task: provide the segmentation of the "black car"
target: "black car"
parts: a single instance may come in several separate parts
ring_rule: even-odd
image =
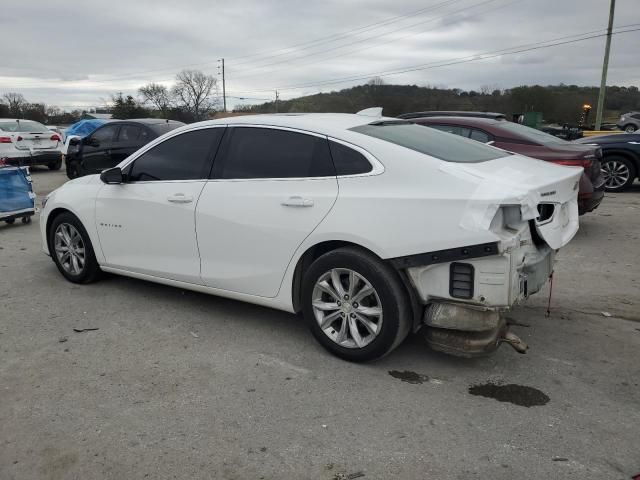
[[[577,140],[574,142],[588,145],[599,146],[603,152],[603,159],[601,163],[601,167],[605,178],[605,190],[612,192],[619,192],[624,190],[631,186],[640,173],[640,134],[613,134],[611,135],[606,135],[587,137]]]
[[[112,168],[143,146],[158,137],[183,125],[183,122],[161,119],[130,119],[132,120],[112,121],[103,125],[86,137],[71,142],[65,158],[67,175],[70,179],[86,175],[98,173],[105,169]]]

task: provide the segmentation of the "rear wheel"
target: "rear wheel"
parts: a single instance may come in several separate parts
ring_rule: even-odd
[[[69,212],[65,212],[55,217],[51,223],[48,234],[51,256],[62,275],[73,283],[90,283],[99,278],[101,271],[96,259],[89,236],[78,218]]]
[[[364,362],[382,357],[398,346],[406,337],[410,329],[411,317],[409,300],[398,274],[389,266],[374,256],[355,248],[342,248],[328,253],[318,258],[309,268],[304,276],[302,294],[304,317],[315,338],[328,350],[337,356],[349,361]]]
[[[605,181],[605,190],[611,192],[619,192],[628,188],[634,181],[636,176],[635,165],[629,160],[627,158],[615,155],[606,156],[602,163],[602,170]]]
[[[60,170],[60,169],[62,165],[62,159],[60,159],[54,162],[50,162],[47,166],[50,170]]]
[[[636,126],[632,124],[629,124],[624,127],[624,131],[627,133],[633,133],[637,130]]]

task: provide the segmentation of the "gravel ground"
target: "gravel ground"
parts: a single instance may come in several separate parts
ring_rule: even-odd
[[[545,317],[548,288],[511,313],[515,332],[531,345],[527,355],[519,355],[505,345],[491,357],[471,360],[455,358],[432,352],[415,335],[384,360],[365,365],[348,364],[331,356],[318,346],[297,316],[224,299],[115,276],[93,285],[77,286],[63,280],[50,259],[41,253],[38,218],[30,225],[0,226],[0,479],[260,479],[386,479],[390,478],[485,479],[627,479],[640,472],[640,267],[640,184],[630,192],[608,196],[599,210],[582,218],[579,235],[558,258],[550,318]],[[63,172],[34,171],[34,187],[40,196],[66,181]],[[73,328],[98,327],[78,334]]]

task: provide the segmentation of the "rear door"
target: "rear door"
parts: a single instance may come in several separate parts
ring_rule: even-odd
[[[98,173],[104,169],[109,168],[111,160],[111,150],[114,146],[120,126],[118,125],[108,124],[99,128],[83,140],[82,153],[82,167],[84,171],[89,174]]]
[[[196,210],[196,228],[201,261],[202,280],[205,285],[229,291],[267,297],[276,297],[286,269],[297,248],[330,211],[337,197],[338,185],[326,137],[288,129],[256,126],[235,126],[228,129],[214,165],[213,177],[204,188]]]

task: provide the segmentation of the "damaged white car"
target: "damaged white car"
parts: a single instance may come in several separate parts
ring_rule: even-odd
[[[235,117],[189,125],[158,138],[123,161],[118,167],[67,182],[46,199],[41,218],[43,245],[63,275],[72,282],[89,283],[105,271],[245,301],[292,312],[302,312],[315,338],[333,354],[353,362],[379,358],[397,347],[411,331],[423,330],[430,346],[439,350],[462,355],[489,353],[503,341],[518,345],[517,338],[508,333],[502,313],[542,288],[552,272],[555,251],[569,242],[578,229],[577,193],[581,169],[561,166],[516,155],[470,140],[384,116],[370,110],[355,114],[302,114]]]

